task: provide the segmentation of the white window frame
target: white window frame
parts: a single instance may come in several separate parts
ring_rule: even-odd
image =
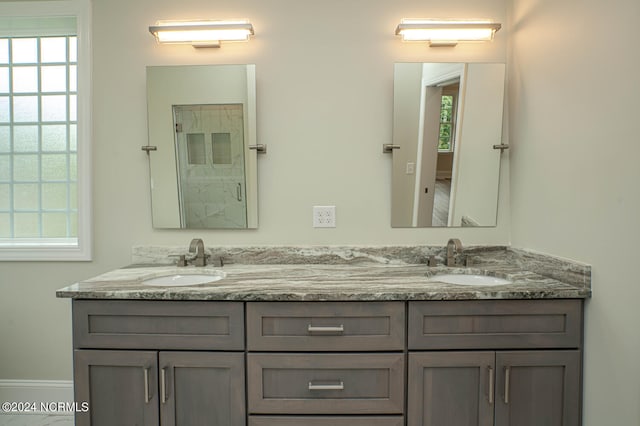
[[[26,239],[12,238],[0,239],[0,261],[92,261],[92,239],[91,158],[92,129],[91,110],[91,11],[90,0],[50,0],[48,1],[32,1],[0,2],[0,15],[7,17],[75,16],[77,20],[78,60],[78,86],[77,109],[78,113],[77,180],[78,213],[77,236],[77,244],[72,243],[67,239],[59,238]]]

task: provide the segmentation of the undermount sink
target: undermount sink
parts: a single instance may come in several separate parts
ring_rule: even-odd
[[[434,282],[438,282],[457,285],[474,286],[494,286],[510,284],[513,282],[509,280],[497,277],[479,274],[438,274],[429,278],[429,281]]]
[[[155,276],[142,280],[142,284],[152,286],[163,286],[167,287],[199,285],[212,283],[222,279],[227,275],[221,271],[212,271],[205,273],[191,273],[187,272],[183,273],[175,273],[157,276]]]

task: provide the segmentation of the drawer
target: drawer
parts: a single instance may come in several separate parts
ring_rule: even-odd
[[[316,417],[312,416],[250,416],[248,426],[347,426],[404,426],[404,418],[401,416],[378,416],[374,417],[358,416],[349,417],[329,416]]]
[[[251,353],[247,355],[248,404],[249,412],[253,414],[402,414],[404,410],[404,354],[372,353],[344,354],[261,354]]]
[[[247,346],[250,351],[379,351],[403,350],[405,338],[405,307],[403,302],[249,302],[247,306]]]
[[[243,311],[242,302],[146,301],[94,300],[73,300],[73,312],[74,348],[146,349],[161,350],[167,349],[204,350],[244,350]]]
[[[410,350],[421,349],[425,350],[444,349],[508,349],[531,348],[577,348],[581,346],[582,301],[578,300],[492,300],[490,301],[430,301],[409,303],[408,326],[408,346]]]

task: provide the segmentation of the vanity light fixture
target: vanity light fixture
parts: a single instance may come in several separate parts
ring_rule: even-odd
[[[428,41],[431,46],[454,46],[461,42],[484,41],[491,41],[495,33],[501,28],[501,24],[488,21],[478,20],[443,20],[421,19],[403,19],[396,29],[395,34],[402,36],[403,41]]]
[[[150,34],[151,32],[159,43],[174,44],[190,44],[194,47],[198,48],[203,47],[220,47],[220,41],[248,41],[250,36],[254,34],[254,30],[252,24],[247,20],[205,20],[201,21],[159,21],[153,26],[149,27]]]

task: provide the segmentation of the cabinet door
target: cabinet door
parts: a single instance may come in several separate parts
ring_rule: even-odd
[[[237,353],[160,352],[159,359],[160,389],[159,387],[162,426],[242,426],[246,425],[245,394],[244,353]]]
[[[496,395],[496,426],[578,426],[580,422],[580,370],[581,358],[580,351],[534,351],[500,352],[496,354],[496,373],[497,378]]]
[[[492,426],[494,419],[493,415],[494,405],[494,376],[495,352],[423,352],[425,353],[409,353],[408,390],[408,426]]]
[[[126,425],[155,426],[159,424],[158,408],[157,353],[152,351],[75,350],[74,356],[75,401],[89,403],[89,411],[76,413],[76,426],[101,426]]]

